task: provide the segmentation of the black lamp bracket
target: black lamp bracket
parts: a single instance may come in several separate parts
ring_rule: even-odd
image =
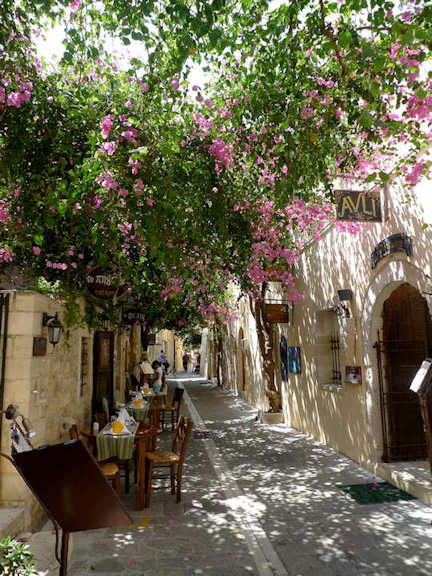
[[[54,320],[58,320],[58,315],[57,311],[54,315],[49,315],[49,314],[45,312],[43,313],[42,322],[42,326],[47,326],[50,321],[56,319]]]

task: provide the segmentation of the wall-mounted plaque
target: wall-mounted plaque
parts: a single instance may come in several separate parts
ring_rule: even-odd
[[[87,274],[86,281],[87,287],[93,296],[104,299],[112,299],[115,295],[118,289],[119,283],[118,277],[113,273],[99,269],[95,269]]]
[[[362,378],[361,367],[359,366],[346,366],[345,369],[346,374],[345,375],[345,382],[353,384],[362,384]]]
[[[401,233],[397,233],[390,236],[382,241],[376,246],[371,255],[371,265],[372,270],[380,260],[386,256],[398,252],[405,252],[408,256],[412,256],[412,247],[411,238],[405,234]]]
[[[148,337],[148,344],[151,345],[155,345],[156,343],[156,334],[149,334]]]
[[[33,356],[44,356],[46,355],[47,347],[47,338],[43,337],[34,337],[33,340]]]
[[[288,347],[288,368],[290,373],[297,374],[301,374],[301,354],[300,347]]]
[[[349,190],[335,190],[337,220],[346,221],[382,222],[384,218],[380,190],[361,191]]]

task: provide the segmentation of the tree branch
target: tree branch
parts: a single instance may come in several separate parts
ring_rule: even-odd
[[[323,0],[319,0],[320,7],[321,23],[321,27],[323,35],[327,37],[331,42],[334,45],[336,57],[341,67],[344,76],[347,77],[349,76],[349,73],[345,63],[342,58],[341,53],[338,46],[337,39],[334,34],[330,26],[327,26],[325,22],[324,5]]]

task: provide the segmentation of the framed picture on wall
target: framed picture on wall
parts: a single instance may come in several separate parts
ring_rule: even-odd
[[[290,373],[299,374],[301,373],[301,356],[300,347],[288,347],[288,367]]]
[[[361,367],[359,366],[346,366],[346,370],[345,381],[352,384],[362,384],[362,378]]]

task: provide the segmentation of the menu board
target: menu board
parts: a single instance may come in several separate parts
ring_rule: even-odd
[[[419,369],[410,386],[410,390],[414,392],[422,395],[427,393],[432,386],[432,359],[426,358],[422,363]]]

